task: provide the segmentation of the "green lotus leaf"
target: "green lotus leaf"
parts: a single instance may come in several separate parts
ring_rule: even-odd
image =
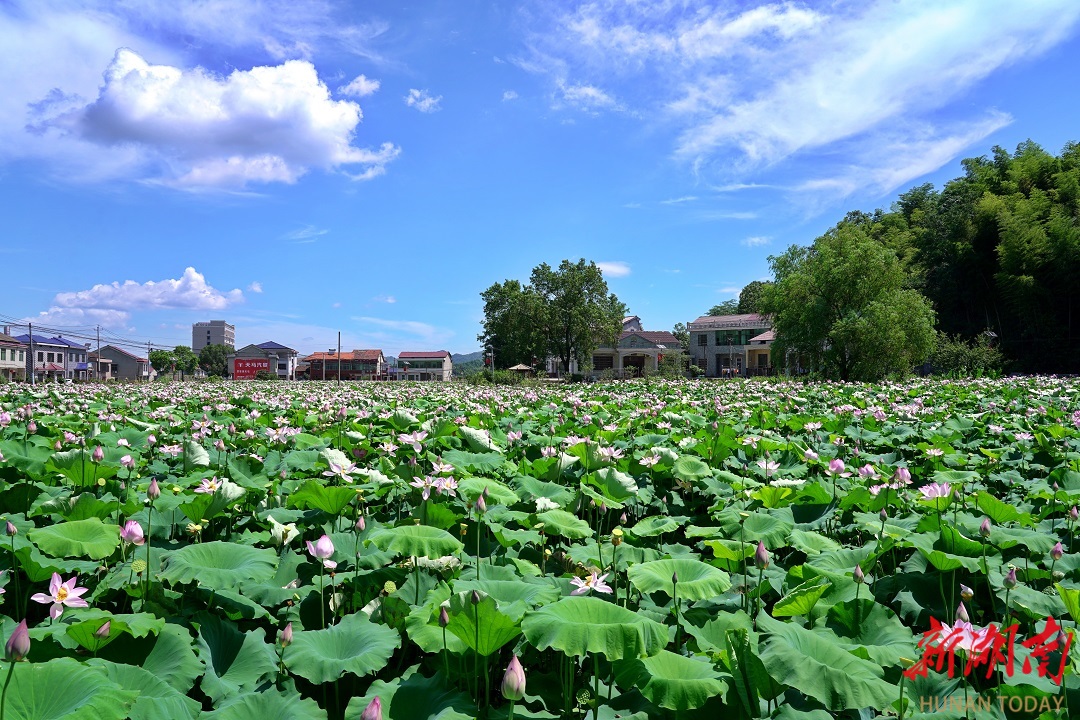
[[[464,437],[468,445],[474,452],[493,451],[499,452],[500,450],[492,440],[489,432],[464,425],[458,428],[459,433]]]
[[[795,587],[786,595],[776,602],[772,610],[772,615],[776,617],[809,616],[817,602],[831,588],[832,584],[825,576],[817,576]]]
[[[599,470],[586,477],[586,481],[600,490],[604,497],[619,502],[625,501],[637,495],[639,488],[633,477],[612,467],[607,467]]]
[[[758,618],[758,628],[769,634],[768,641],[759,657],[768,673],[776,682],[795,689],[817,700],[830,710],[841,710],[888,707],[899,695],[896,687],[882,679],[882,670],[879,665],[859,658],[812,632],[795,624],[775,620],[762,613]]]
[[[504,505],[508,507],[515,505],[521,500],[514,491],[499,481],[480,477],[468,477],[459,481],[458,488],[460,495],[474,502],[486,489],[488,493],[487,505]]]
[[[681,527],[685,517],[659,516],[654,516],[645,518],[634,525],[629,531],[634,535],[638,537],[650,537],[673,532]]]
[[[183,693],[187,693],[194,685],[196,679],[203,675],[205,669],[203,661],[196,654],[191,635],[186,629],[174,624],[166,624],[158,636],[151,651],[140,664],[141,667]]]
[[[239,695],[223,703],[217,710],[202,715],[205,720],[326,720],[327,714],[314,700],[302,697],[295,692],[288,693],[272,690],[261,692],[253,692]]]
[[[382,669],[401,643],[401,637],[398,632],[385,625],[373,623],[364,615],[358,613],[346,616],[337,624],[321,630],[295,632],[293,642],[284,653],[285,664],[291,672],[316,684],[334,681],[346,671],[362,677],[377,672]]]
[[[275,677],[277,670],[277,657],[273,646],[265,642],[265,631],[253,630],[245,633],[232,623],[203,612],[195,618],[200,631],[197,640],[197,652],[207,667],[200,683],[201,690],[217,705],[226,699],[250,692]]]
[[[643,696],[657,706],[671,710],[680,711],[695,709],[704,705],[710,698],[724,694],[727,689],[727,684],[707,660],[687,658],[663,649],[658,655],[619,661],[615,665],[616,680],[622,688],[637,687]]]
[[[448,686],[438,677],[426,678],[417,672],[404,679],[396,679],[390,682],[375,680],[363,697],[352,697],[345,714],[346,718],[358,718],[375,697],[379,697],[382,704],[383,720],[470,720],[477,717],[478,710],[466,694]],[[517,713],[517,717],[528,717]]]
[[[647,594],[659,591],[671,596],[676,592],[679,599],[694,601],[716,599],[731,587],[731,582],[727,573],[699,560],[691,558],[677,558],[673,559],[661,559],[633,565],[627,571],[630,582],[642,593]],[[673,575],[678,577],[677,586],[673,585]]]
[[[664,648],[668,639],[667,627],[627,609],[594,597],[571,596],[527,614],[522,621],[522,630],[529,642],[540,650],[552,647],[570,656],[584,656],[590,653],[603,655],[609,660],[643,657],[654,655]]]
[[[689,482],[693,482],[712,475],[712,471],[710,467],[699,458],[689,455],[683,455],[676,460],[672,466],[672,473],[679,479]]]
[[[86,662],[88,666],[101,668],[110,681],[125,690],[139,693],[129,713],[129,720],[194,720],[199,714],[201,709],[199,703],[183,694],[158,677],[139,666],[117,663],[95,658]]]
[[[520,619],[528,610],[557,601],[562,593],[553,583],[539,580],[529,581],[520,579],[510,580],[492,580],[484,579],[480,581],[472,580],[459,580],[454,582],[454,591],[460,593],[475,590],[490,596],[497,602],[499,611],[515,619]]]
[[[8,687],[5,705],[5,720],[56,720],[72,718],[92,718],[96,720],[124,720],[128,716],[139,693],[124,689],[112,681],[99,669],[88,667],[70,658],[55,658],[47,662],[35,663],[16,663],[13,672],[12,681]]]
[[[449,620],[447,630],[455,635],[470,649],[485,657],[490,655],[522,633],[515,619],[499,611],[498,605],[493,597],[483,595],[479,603],[472,603],[472,592],[460,592],[450,597]]]
[[[463,544],[445,530],[425,525],[405,525],[396,527],[382,529],[372,535],[371,542],[382,551],[401,556],[436,558],[458,554],[463,548]]]
[[[543,512],[537,515],[538,521],[544,523],[544,531],[549,535],[557,535],[572,539],[590,538],[594,535],[592,528],[588,523],[565,511],[556,509]]]
[[[169,555],[160,576],[171,584],[181,584],[194,581],[211,588],[232,589],[245,582],[265,582],[274,576],[278,557],[273,550],[256,548],[251,546],[219,541],[184,546]]]
[[[120,528],[116,525],[103,523],[99,518],[93,517],[87,519],[60,523],[32,530],[27,537],[43,552],[50,556],[63,558],[76,557],[87,557],[93,560],[99,560],[110,556],[120,544]]]
[[[476,453],[459,450],[452,450],[443,454],[442,460],[451,465],[458,471],[467,471],[483,473],[491,473],[502,467],[506,458],[498,452],[490,452]]]
[[[209,467],[210,463],[210,457],[208,451],[200,444],[188,438],[184,443],[183,450],[184,463],[187,468]]]
[[[309,508],[317,509],[332,515],[340,515],[345,508],[356,499],[357,493],[354,488],[341,486],[326,486],[318,480],[310,480],[289,496],[287,503],[288,507]]]

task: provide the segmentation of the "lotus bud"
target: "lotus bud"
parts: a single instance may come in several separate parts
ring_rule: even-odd
[[[1055,561],[1060,560],[1064,553],[1063,547],[1060,541],[1053,546],[1050,552],[1051,558]]]
[[[487,505],[485,501],[484,495],[483,494],[478,497],[476,504],[477,511],[481,514],[486,513]]]
[[[958,605],[956,612],[956,620],[965,623],[970,623],[970,617],[968,612],[963,602]]]
[[[910,471],[905,467],[898,467],[894,474],[894,478],[898,481],[904,484],[908,484],[911,479]]]
[[[19,661],[23,659],[30,652],[30,639],[25,619],[18,624],[6,643],[5,650],[5,659],[10,662]]]
[[[677,572],[673,572],[672,579],[672,581],[673,585],[677,585],[678,581]]]
[[[853,573],[853,577],[854,581],[858,584],[863,584],[865,580],[865,576],[863,570],[862,572],[861,566],[857,564],[854,569]]]
[[[366,521],[364,515],[360,515],[355,523],[354,528],[357,532],[364,532],[366,528]]]
[[[381,701],[379,697],[375,697],[364,710],[360,716],[360,720],[383,720]]]
[[[450,620],[448,613],[445,607],[440,608],[438,623],[439,622],[440,627],[445,628],[448,624]]]
[[[599,509],[601,514],[606,514],[607,510],[607,507],[605,502],[601,502],[600,508]]]
[[[504,698],[513,702],[519,701],[524,698],[526,682],[524,671],[516,655],[514,655],[505,673],[502,681],[501,690]]]
[[[992,525],[990,520],[987,516],[982,522],[980,526],[979,531],[980,535],[985,538],[990,536],[991,530]]]
[[[37,430],[37,426],[35,421],[31,420],[27,426],[27,432],[30,434],[35,434]]]
[[[133,458],[129,455],[124,455],[121,459],[120,463],[122,467],[126,468],[130,470],[134,468],[135,464]]]
[[[1003,577],[1003,587],[1010,589],[1014,588],[1018,582],[1015,568],[1010,568],[1008,573]]]
[[[110,636],[111,632],[111,620],[108,620],[94,632],[95,637],[99,639],[106,639]]]
[[[624,525],[628,523],[628,518],[625,512],[623,512],[620,517],[620,523]]]
[[[291,621],[279,632],[279,640],[283,648],[292,643],[293,639],[293,627]]]
[[[18,531],[15,525],[9,520],[6,523],[5,533],[8,537],[16,535]]]
[[[768,566],[770,558],[769,552],[761,540],[759,541],[755,555],[755,564],[760,567],[764,568]]]
[[[1080,510],[1078,510],[1077,506],[1073,506],[1069,512],[1069,517],[1071,521],[1075,522],[1080,519]]]
[[[1055,481],[1052,486],[1053,491],[1056,493],[1060,488],[1059,484]]]
[[[57,440],[54,444],[54,448],[57,452],[61,450],[63,446],[61,441]]]
[[[471,601],[473,605],[478,605],[481,601],[481,599],[478,590],[473,590],[471,596]]]
[[[227,429],[228,433],[231,435],[236,433],[236,429],[235,424],[230,423],[230,424]]]
[[[886,521],[888,517],[887,511],[883,508],[882,508],[879,513],[879,518],[880,518],[882,522]]]
[[[92,452],[91,457],[92,462],[98,463],[102,461],[104,457],[102,446],[97,445]]]
[[[149,434],[146,441],[148,446],[152,447],[156,445],[157,439],[154,434]]]
[[[152,501],[157,499],[161,494],[160,487],[155,477],[151,481],[147,490],[147,498]]]
[[[965,585],[961,584],[960,587],[962,600],[966,601],[970,601],[974,596],[973,589]]]
[[[214,447],[216,451],[222,452],[226,449],[223,442],[220,438],[214,441]]]

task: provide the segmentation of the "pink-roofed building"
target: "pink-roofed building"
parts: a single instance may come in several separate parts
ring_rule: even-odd
[[[399,380],[426,381],[449,381],[452,377],[452,359],[449,351],[441,350],[439,351],[409,351],[401,352],[398,357],[398,370],[394,377]]]

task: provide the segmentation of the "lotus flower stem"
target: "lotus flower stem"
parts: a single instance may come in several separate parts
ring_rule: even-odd
[[[599,665],[597,656],[594,652],[593,657],[594,690],[593,695],[598,708],[600,702],[599,689]]]
[[[325,595],[324,570],[324,566],[321,560],[319,561],[320,573],[320,600],[321,622],[320,629],[326,628],[325,613],[326,608]]]
[[[514,710],[515,702],[511,699],[508,714],[508,720],[513,720],[514,716]]]
[[[900,694],[900,698],[898,714],[898,720],[904,720],[905,709],[904,698],[904,684],[905,676],[902,672],[899,683]]]
[[[151,575],[150,553],[152,521],[152,517],[154,502],[151,498],[148,514],[145,546],[146,544],[146,583],[143,598],[143,608],[145,609],[147,599],[150,591]]]
[[[19,590],[18,567],[16,563],[16,559],[14,545],[14,534],[10,535],[11,545],[11,572],[14,583],[15,611],[17,616],[20,614],[19,609],[19,603],[20,595]]]
[[[480,547],[481,523],[481,514],[477,509],[476,520],[477,531],[476,536],[476,551],[475,556],[476,568],[477,582],[481,581],[480,558]]]
[[[0,720],[3,720],[6,712],[6,693],[11,682],[16,661],[13,658],[10,663],[9,671],[3,687],[2,693],[0,693]]]

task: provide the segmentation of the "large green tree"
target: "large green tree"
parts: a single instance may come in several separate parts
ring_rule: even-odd
[[[177,368],[177,361],[173,352],[166,350],[157,349],[151,351],[148,355],[148,360],[155,371],[159,374],[174,373]]]
[[[216,377],[225,377],[228,373],[228,355],[235,351],[231,346],[219,344],[212,344],[204,347],[200,352],[198,358],[198,364],[209,376]]]
[[[199,366],[199,357],[193,352],[189,346],[180,345],[175,347],[172,353],[175,359],[176,364],[175,369],[180,372],[182,377],[185,375],[193,375]]]
[[[906,274],[898,254],[871,238],[862,226],[845,221],[817,239],[811,247],[792,246],[785,254],[770,258],[776,284],[764,289],[759,309],[770,315],[777,335],[772,354],[782,361],[795,359],[802,368],[843,380],[872,380],[896,373],[905,373],[928,358],[935,344],[934,312],[928,300],[916,290],[905,287]]]
[[[713,306],[705,313],[708,316],[726,316],[739,314],[739,301],[736,299],[730,299]]]
[[[747,284],[740,293],[737,306],[737,310],[738,314],[746,314],[759,313],[761,298],[764,291],[771,283],[762,281],[755,280]]]
[[[601,271],[594,262],[581,260],[575,263],[565,259],[556,270],[544,262],[533,269],[527,286],[511,280],[494,284],[482,293],[485,303],[485,317],[479,341],[495,347],[496,361],[502,368],[520,362],[530,363],[548,356],[557,358],[564,372],[569,370],[570,361],[575,359],[580,367],[586,364],[600,344],[616,344],[627,308],[609,289]]]

